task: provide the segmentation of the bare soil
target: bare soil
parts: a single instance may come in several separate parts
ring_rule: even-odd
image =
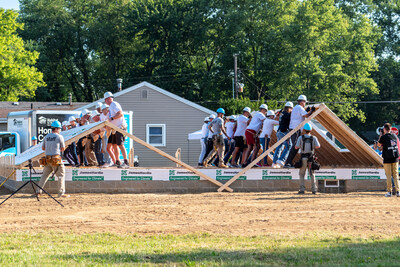
[[[285,234],[302,233],[323,231],[347,234],[358,234],[387,236],[400,233],[400,197],[384,198],[384,192],[364,193],[304,195],[300,196],[293,192],[275,192],[271,193],[220,193],[184,194],[72,194],[70,198],[60,199],[66,208],[61,207],[48,197],[41,197],[39,203],[33,196],[18,194],[0,206],[0,232],[7,233],[26,231],[68,231],[76,233],[100,233],[105,232],[121,234],[134,233],[142,235],[157,234],[179,234],[202,233],[240,235],[249,236],[281,233]],[[0,200],[4,199],[6,195],[1,195]]]

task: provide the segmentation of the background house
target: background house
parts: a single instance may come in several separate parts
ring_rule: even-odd
[[[125,89],[119,92],[114,94],[114,100],[121,104],[123,111],[133,111],[132,127],[134,135],[169,154],[174,156],[177,149],[181,148],[182,160],[191,165],[197,165],[198,158],[200,151],[200,141],[196,140],[188,141],[188,134],[201,129],[203,123],[204,117],[214,113],[213,111],[180,97],[147,82],[143,82]],[[139,144],[134,143],[134,154],[139,156],[140,166],[175,166],[173,162],[144,147]],[[78,108],[78,110],[87,109],[91,110],[95,109],[96,102]],[[104,103],[104,99],[98,100]]]

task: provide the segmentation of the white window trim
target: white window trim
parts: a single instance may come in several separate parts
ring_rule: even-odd
[[[166,145],[166,124],[146,124],[146,142],[151,145],[157,147],[165,147]],[[150,141],[149,131],[150,133],[150,127],[162,127],[162,144],[151,144]]]

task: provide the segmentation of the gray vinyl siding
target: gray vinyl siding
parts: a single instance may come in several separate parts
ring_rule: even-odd
[[[157,147],[170,155],[175,156],[176,148],[181,148],[181,153],[182,161],[191,165],[197,165],[197,163],[201,148],[199,140],[188,141],[188,134],[201,129],[203,123],[204,117],[209,115],[209,114],[156,91],[150,88],[144,86],[142,87],[117,97],[115,99],[122,107],[124,111],[133,111],[133,134],[144,141],[146,141],[146,124],[166,124],[166,147]],[[146,148],[140,144],[134,143],[135,155],[138,155],[141,167],[168,167],[175,166],[175,163]],[[142,99],[142,90],[147,88],[147,100]]]

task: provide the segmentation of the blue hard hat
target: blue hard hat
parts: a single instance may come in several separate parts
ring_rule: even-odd
[[[34,136],[32,137],[32,141],[35,140],[37,140],[37,138],[38,137]]]
[[[225,114],[225,110],[222,108],[218,108],[216,112],[219,113]]]
[[[61,123],[57,120],[53,121],[53,123],[51,125],[52,128],[61,128]]]
[[[313,130],[312,129],[312,126],[308,123],[307,122],[304,126],[304,130],[309,131]]]

